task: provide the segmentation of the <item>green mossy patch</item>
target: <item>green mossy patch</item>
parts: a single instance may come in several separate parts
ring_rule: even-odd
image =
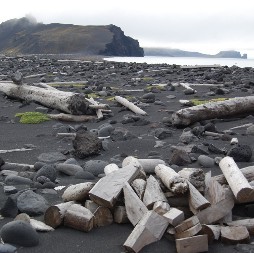
[[[194,106],[199,105],[201,105],[207,103],[216,102],[228,100],[228,98],[213,98],[215,99],[208,100],[192,99],[190,100],[191,102]]]
[[[20,123],[27,124],[38,124],[47,121],[51,120],[50,119],[47,115],[39,112],[25,112],[23,113],[19,113],[15,114],[15,117],[20,117]]]

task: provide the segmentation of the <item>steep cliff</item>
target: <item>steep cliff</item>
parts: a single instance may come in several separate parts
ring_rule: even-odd
[[[124,35],[124,33],[120,28],[113,25],[103,26],[84,26],[68,24],[60,24],[56,23],[45,25],[25,17],[20,19],[15,19],[9,20],[0,24],[0,53],[7,53],[16,54],[20,53],[25,54],[72,54],[95,55],[128,56],[143,56],[143,50],[139,45],[138,41]]]

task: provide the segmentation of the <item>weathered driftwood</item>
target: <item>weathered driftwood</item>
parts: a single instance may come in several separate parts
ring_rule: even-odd
[[[182,233],[182,232],[187,230],[192,227],[200,223],[198,218],[197,216],[193,216],[185,220],[175,227],[176,234],[177,233]]]
[[[228,227],[221,227],[221,241],[224,243],[232,244],[245,243],[249,243],[250,239],[249,233],[245,226],[232,226]]]
[[[151,174],[147,180],[146,187],[143,198],[143,201],[145,205],[148,209],[151,209],[155,202],[159,201],[163,201],[167,202],[167,200],[163,192],[162,191],[158,182]]]
[[[0,154],[3,154],[13,152],[19,152],[30,151],[34,149],[28,148],[22,148],[20,149],[16,149],[4,150],[0,150]]]
[[[240,170],[237,165],[234,161],[232,157],[225,157],[220,161],[219,166],[221,169],[236,199],[239,203],[249,202],[254,200],[254,193],[253,189],[246,179],[243,174]]]
[[[201,231],[202,229],[202,225],[199,223],[197,223],[197,224],[188,229],[184,231],[179,233],[175,233],[175,238],[178,239],[182,238],[191,237],[195,235]]]
[[[180,85],[181,86],[186,89],[189,90],[190,90],[194,93],[198,92],[197,91],[191,87],[190,88],[190,84],[188,83],[179,83]]]
[[[139,222],[134,229],[127,239],[124,244],[124,247],[129,251],[134,252],[138,252],[145,246],[152,243],[157,241],[160,240],[166,230],[168,225],[168,221],[162,216],[153,211],[148,211]]]
[[[44,220],[46,224],[54,228],[58,227],[59,226],[63,223],[64,216],[68,208],[76,202],[73,201],[69,201],[71,202],[62,203],[57,205],[51,206],[47,209],[44,215]]]
[[[176,226],[180,224],[180,223],[184,221],[184,213],[180,210],[176,208],[170,208],[170,210],[163,215],[168,221],[169,223],[170,224],[175,227]]]
[[[197,236],[189,237],[181,239],[177,239],[176,241],[176,245],[177,253],[192,253],[203,252],[207,252],[208,250],[208,242],[207,235],[199,235]]]
[[[198,189],[204,187],[205,175],[204,171],[202,169],[198,168],[184,168],[178,172],[179,175],[184,178],[188,180],[192,185]]]
[[[119,103],[126,107],[133,112],[140,115],[147,115],[147,113],[143,110],[135,105],[135,104],[120,96],[115,96],[115,100]]]
[[[92,98],[86,98],[86,101],[90,102],[92,105],[98,106],[100,104],[97,102],[91,97]],[[96,112],[98,119],[102,119],[103,118],[103,114],[101,109],[99,108],[100,109],[96,109]],[[90,105],[89,106],[90,108]]]
[[[130,183],[130,182],[134,180],[135,178],[139,173],[139,168],[130,165],[118,170],[113,173],[111,173],[104,177],[100,179],[90,191],[89,193],[90,199],[97,203],[97,204],[111,208],[114,206],[126,182]]]
[[[254,220],[253,218],[251,219],[245,219],[237,220],[229,222],[227,222],[227,225],[230,226],[245,226],[251,235],[254,235]]]
[[[100,227],[109,225],[113,223],[113,216],[109,208],[100,206],[93,212],[94,218],[94,227]]]
[[[4,83],[0,82],[0,91],[4,92],[7,96],[23,100],[30,101],[34,101],[39,103],[45,106],[59,110],[67,113],[76,115],[89,114],[89,107],[84,95],[71,92],[67,92],[56,90],[51,90],[23,84],[24,85],[17,85],[13,83]]]
[[[146,181],[143,179],[137,178],[139,179],[135,179],[131,184],[132,187],[140,199],[143,200],[144,193],[146,188]]]
[[[62,199],[65,201],[85,201],[89,196],[89,192],[93,187],[95,184],[91,182],[84,182],[86,183],[82,183],[69,186],[64,192],[62,196]]]
[[[250,166],[246,167],[239,170],[243,173],[244,176],[249,182],[254,181],[254,166]],[[221,184],[227,184],[227,181],[224,175],[222,174],[220,175],[214,176],[213,178],[219,182]]]
[[[107,165],[106,165],[104,169],[105,176],[106,175],[107,175],[115,171],[119,170],[119,168],[117,164],[112,163]]]
[[[47,114],[48,117],[52,119],[57,120],[71,122],[85,122],[90,121],[96,119],[96,117],[91,115],[74,115],[62,113],[58,114]]]
[[[153,208],[154,211],[161,215],[163,215],[169,211],[170,209],[170,204],[169,206],[168,202],[160,201],[158,201],[154,203]]]
[[[173,125],[180,126],[185,126],[189,125],[198,121],[206,120],[216,118],[220,118],[253,112],[254,104],[254,96],[248,96],[244,97],[238,97],[223,101],[213,102],[208,103],[187,108],[182,109],[172,114],[172,121]]]
[[[202,227],[202,233],[207,235],[208,236],[208,240],[210,244],[211,243],[215,240],[218,240],[220,236],[221,230],[221,226],[219,225],[209,225],[203,224]]]
[[[176,194],[181,194],[185,193],[188,189],[188,185],[186,179],[182,178],[179,174],[174,171],[174,170],[167,166],[162,164],[160,164],[155,167],[155,171],[156,175],[160,178],[164,185],[172,192]]]
[[[127,216],[129,220],[132,224],[134,226],[138,223],[148,210],[144,203],[141,200],[134,191],[128,183],[126,183],[123,188],[124,194],[125,204]]]
[[[129,223],[129,221],[126,210],[125,206],[116,206],[114,209],[114,215],[113,213],[114,221],[115,222],[120,224],[125,223]]]
[[[99,205],[95,203],[95,202],[88,199],[85,201],[85,207],[91,211],[93,214],[99,206]]]
[[[64,225],[81,231],[88,232],[93,228],[93,223],[94,217],[90,210],[78,204],[72,204],[67,210],[64,216]]]
[[[219,220],[218,219],[218,223],[222,225],[232,221],[233,216],[232,213],[232,209],[229,213]]]

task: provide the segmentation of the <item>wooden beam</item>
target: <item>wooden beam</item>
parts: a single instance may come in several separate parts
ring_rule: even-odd
[[[199,236],[195,236],[176,240],[176,245],[177,253],[190,253],[207,252],[208,250],[208,242],[207,235],[197,235]]]

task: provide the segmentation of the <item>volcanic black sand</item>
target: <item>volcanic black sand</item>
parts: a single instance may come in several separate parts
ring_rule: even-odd
[[[12,63],[13,68],[7,71],[8,64],[1,74],[5,76],[4,80],[10,80],[10,74],[19,68],[24,75],[46,73],[44,82],[60,81],[70,81],[87,80],[87,85],[81,89],[82,87],[59,85],[59,89],[67,91],[82,92],[89,88],[95,94],[100,94],[95,99],[102,103],[109,104],[112,114],[101,121],[96,120],[83,123],[90,131],[105,123],[112,123],[113,128],[120,127],[127,129],[138,138],[122,141],[113,141],[108,138],[106,150],[102,150],[100,155],[89,157],[83,160],[76,158],[82,166],[88,160],[102,160],[110,163],[116,159],[120,162],[126,156],[132,155],[141,158],[158,157],[169,163],[172,153],[172,146],[179,144],[179,138],[184,129],[171,126],[167,120],[173,112],[184,107],[179,103],[180,99],[191,99],[196,98],[208,100],[213,98],[247,96],[254,92],[254,71],[250,68],[242,69],[235,67],[229,67],[181,70],[178,66],[117,63],[105,62],[59,62],[55,60],[46,61],[36,68],[37,58],[29,63],[13,58],[7,60]],[[26,103],[8,98],[0,92],[0,150],[6,150],[22,148],[27,144],[31,144],[35,146],[33,150],[21,152],[9,152],[0,155],[5,162],[16,163],[34,164],[41,153],[45,153],[58,151],[66,154],[67,158],[71,157],[72,143],[70,139],[56,137],[52,127],[60,121],[51,120],[40,124],[21,124],[15,114],[22,112],[34,111],[39,105],[33,102]],[[131,224],[113,224],[108,226],[94,229],[87,233],[64,227],[57,228],[54,232],[39,233],[40,241],[38,246],[30,248],[19,248],[17,252],[52,252],[56,253],[69,252],[107,252],[116,253],[125,252],[123,244],[133,229]],[[151,92],[155,95],[155,102],[141,105],[148,115],[140,118],[150,121],[147,125],[137,126],[132,122],[123,124],[123,115],[135,115],[109,99],[115,95],[125,96],[130,100],[138,102],[144,94]],[[254,123],[253,116],[249,115],[244,115],[233,118],[208,120],[214,124],[220,133],[232,127],[249,123]],[[164,237],[159,242],[151,244],[142,249],[142,253],[153,253],[176,252],[175,243]],[[247,144],[253,149],[254,137],[245,134],[247,128],[241,128],[233,131],[232,137],[238,138],[240,144]],[[201,144],[206,142],[214,144],[218,148],[230,149],[230,141],[224,141],[199,135],[199,139],[190,144]],[[170,90],[171,84],[178,82],[201,83],[211,83],[205,86],[192,86],[197,92],[186,96],[183,87],[177,85],[174,90]],[[238,252],[235,247],[218,242],[209,245],[209,252]],[[155,138],[154,133],[157,128],[167,128],[173,135],[162,140],[162,147],[154,147],[159,140]],[[83,182],[81,179],[59,175],[59,185],[68,185]],[[42,195],[52,204],[61,203],[62,190],[52,194]],[[8,196],[3,192],[4,176],[0,182],[0,206],[3,205]],[[210,168],[203,168],[205,172],[212,171],[212,175],[221,174],[219,166],[215,165]],[[237,163],[240,168],[254,164],[253,157],[250,162],[241,162]],[[246,217],[244,205],[240,210],[234,210],[235,214]],[[222,84],[224,89],[223,93],[213,88],[213,84]],[[2,218],[0,222],[0,228],[13,218]],[[64,125],[74,127],[81,123],[60,122]],[[200,168],[198,162],[194,160],[188,167]],[[41,78],[26,79],[27,83],[39,82]],[[151,89],[153,84],[168,84],[165,88],[156,87]],[[220,155],[210,153],[209,156],[213,158]],[[43,215],[35,218],[43,221]],[[179,170],[186,166],[178,166]],[[54,109],[51,113],[58,113]],[[128,92],[125,90],[137,90]],[[36,192],[41,193],[39,188]],[[61,72],[67,73],[65,76]]]

